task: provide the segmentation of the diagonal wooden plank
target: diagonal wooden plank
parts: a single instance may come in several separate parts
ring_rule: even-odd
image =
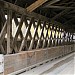
[[[17,31],[15,35],[16,38],[14,39],[16,39],[21,31],[21,28],[23,24],[24,18],[24,16],[22,14],[21,20],[19,24],[18,30]]]
[[[1,33],[0,33],[0,39],[3,38],[4,39],[3,35],[5,36],[4,34],[6,33],[6,25],[7,23],[4,12],[2,9],[0,9],[0,15],[1,15],[2,22],[4,26],[3,26]],[[0,40],[1,41],[1,40]]]
[[[25,9],[29,12],[35,11],[34,10],[49,0],[38,0],[32,4]]]
[[[2,25],[5,25],[1,27],[3,27],[0,34],[0,45],[1,51],[3,54],[7,54],[6,53],[3,47],[2,43],[5,37],[6,32],[6,28],[7,24],[6,26],[7,22],[8,21],[6,21],[4,12],[1,8],[0,10],[0,14],[2,23]]]
[[[6,31],[7,21],[6,21],[0,34],[0,44],[2,42],[5,37]]]
[[[12,45],[16,53],[17,52],[19,51],[16,49],[18,49],[16,45],[16,43],[19,33],[20,35],[22,24],[23,26],[23,22],[25,18],[26,17],[22,15],[20,19],[21,19],[19,24],[18,29],[16,33],[14,39],[13,37]]]
[[[17,18],[16,15],[17,14],[14,14],[14,18],[13,16],[16,26],[18,26],[19,23]],[[21,40],[23,37],[22,31],[21,30],[20,32]]]
[[[0,48],[2,53],[5,54],[6,54],[6,53],[4,49],[2,44],[1,43]]]
[[[28,32],[30,39],[32,39],[32,36],[30,30],[29,33]]]
[[[6,53],[4,49],[2,44],[5,37],[6,31],[6,22],[1,32],[0,37],[0,46],[2,50],[2,53],[5,54]]]
[[[5,37],[6,31],[6,24],[5,24],[1,32],[0,37],[0,46],[3,51],[2,50],[3,54],[5,54],[4,49],[2,43]]]
[[[73,17],[73,18],[69,20],[62,24],[65,25],[71,23],[74,19],[75,21],[75,17]]]

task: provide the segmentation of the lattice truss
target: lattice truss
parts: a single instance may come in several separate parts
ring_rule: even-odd
[[[46,48],[48,47],[61,45],[73,42],[73,34],[69,32],[65,32],[63,28],[62,30],[61,26],[60,28],[57,22],[51,22],[41,21],[38,17],[38,19],[37,21],[34,17],[30,17],[23,15],[17,13],[12,11],[13,10],[8,10],[0,9],[0,52],[4,54],[20,52],[21,51],[31,50],[33,49]]]

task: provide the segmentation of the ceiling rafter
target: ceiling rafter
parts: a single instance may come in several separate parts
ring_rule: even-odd
[[[55,4],[53,5],[59,6],[71,4],[75,4],[75,2],[74,2],[62,3],[62,2],[59,4]]]
[[[56,15],[52,18],[50,19],[53,20],[54,20],[63,15],[68,13],[68,11],[69,13],[71,9],[66,9]],[[73,6],[75,4],[70,5]]]
[[[35,11],[34,10],[49,0],[38,0],[32,4],[25,9],[29,12]]]
[[[75,7],[72,7],[68,6],[70,7],[63,6],[59,6],[49,5],[51,6],[47,6],[43,8],[52,8],[63,9],[75,9]]]
[[[65,22],[63,25],[69,25],[69,23],[73,23],[72,22],[75,18],[74,16],[73,18]]]
[[[53,0],[51,1],[50,1],[42,6],[42,8],[49,6],[61,0]]]

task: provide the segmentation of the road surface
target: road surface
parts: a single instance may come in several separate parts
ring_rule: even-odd
[[[35,68],[20,74],[21,75],[75,75],[75,71],[74,73],[75,69],[75,53],[72,53],[62,58],[57,59],[44,64]]]

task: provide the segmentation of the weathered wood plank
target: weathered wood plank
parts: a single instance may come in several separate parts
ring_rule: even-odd
[[[49,0],[38,0],[26,8],[28,12],[31,12],[43,4]]]
[[[11,48],[9,47],[11,47],[10,43],[11,37],[11,31],[12,19],[12,11],[8,11],[8,15],[7,22],[7,54],[11,53]]]

